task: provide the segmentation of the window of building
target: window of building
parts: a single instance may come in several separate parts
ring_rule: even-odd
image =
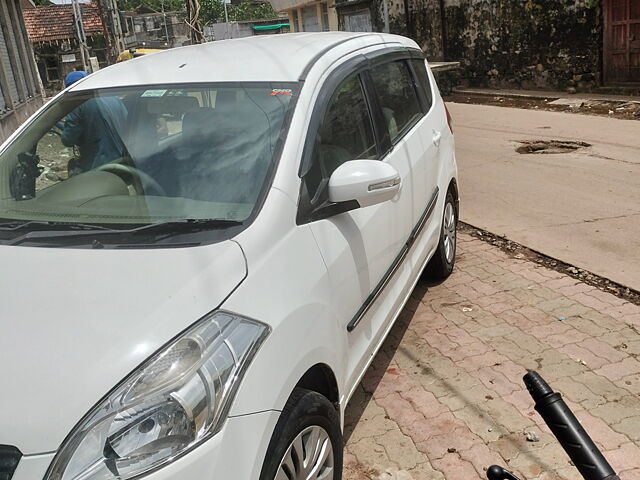
[[[329,20],[328,7],[326,2],[322,2],[324,3],[321,3],[322,13],[322,30],[325,31],[329,31],[330,29],[329,24]]]
[[[395,61],[379,65],[371,69],[371,75],[376,93],[378,97],[389,133],[392,142],[402,134],[405,130],[409,128],[422,116],[422,112],[413,78],[406,61]]]
[[[54,81],[60,79],[58,63],[56,56],[45,56],[44,60],[46,71],[47,81]]]
[[[369,10],[362,11],[346,14],[343,17],[344,27],[346,31],[355,32],[371,32],[372,30],[371,14],[370,14]]]

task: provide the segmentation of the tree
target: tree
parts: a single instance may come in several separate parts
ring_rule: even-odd
[[[240,4],[236,5],[228,4],[227,8],[230,21],[240,21],[278,18],[278,15],[269,2],[259,3],[249,0],[243,0]],[[224,6],[221,0],[200,0],[201,6],[200,17],[203,23],[217,23],[225,21],[224,12]]]
[[[249,0],[244,0],[239,4],[234,6],[233,5],[229,15],[231,20],[236,21],[267,19],[277,18],[278,14],[273,8],[270,3],[265,2],[263,3],[255,3]]]
[[[133,11],[142,6],[147,7],[158,12],[162,11],[163,5],[164,3],[164,10],[168,12],[171,11],[180,12],[185,10],[185,4],[184,0],[117,0],[118,6],[121,10],[129,11]]]

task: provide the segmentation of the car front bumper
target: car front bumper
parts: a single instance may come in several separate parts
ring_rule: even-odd
[[[146,480],[219,480],[223,479],[246,480],[258,479],[264,460],[268,444],[280,414],[278,411],[268,411],[255,414],[229,418],[220,432],[187,454],[168,465],[143,477]],[[23,456],[11,480],[38,480],[43,478],[55,454],[27,455]]]

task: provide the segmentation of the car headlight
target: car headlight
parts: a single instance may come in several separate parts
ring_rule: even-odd
[[[269,328],[264,324],[223,311],[217,311],[202,319],[150,358],[129,376],[89,412],[67,437],[50,466],[45,480],[125,480],[163,466],[196,446],[219,431],[223,424],[233,397],[243,374],[257,350],[268,334]]]

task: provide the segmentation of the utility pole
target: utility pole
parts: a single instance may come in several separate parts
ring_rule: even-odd
[[[227,39],[231,38],[229,28],[229,23],[228,10],[227,6],[228,0],[223,0],[224,10],[226,27],[227,37]]]
[[[166,47],[170,47],[169,42],[169,37],[168,30],[166,12],[165,14],[164,0],[161,0],[161,4],[163,17],[165,36],[165,45]]]
[[[383,0],[383,8],[384,28],[384,33],[390,33],[389,13],[388,4],[388,0]]]
[[[109,63],[113,63],[120,52],[125,50],[124,35],[120,20],[120,16],[116,0],[95,0],[97,4],[100,14],[102,20],[104,36],[108,46],[108,55]]]
[[[111,32],[115,46],[119,52],[125,49],[123,30],[121,24],[119,11],[116,0],[101,0],[106,3],[108,19],[108,23],[111,28]]]
[[[72,3],[76,32],[80,49],[81,60],[84,71],[91,73],[89,67],[88,69],[89,54],[87,46],[83,20],[81,8],[78,0],[72,0]]]

